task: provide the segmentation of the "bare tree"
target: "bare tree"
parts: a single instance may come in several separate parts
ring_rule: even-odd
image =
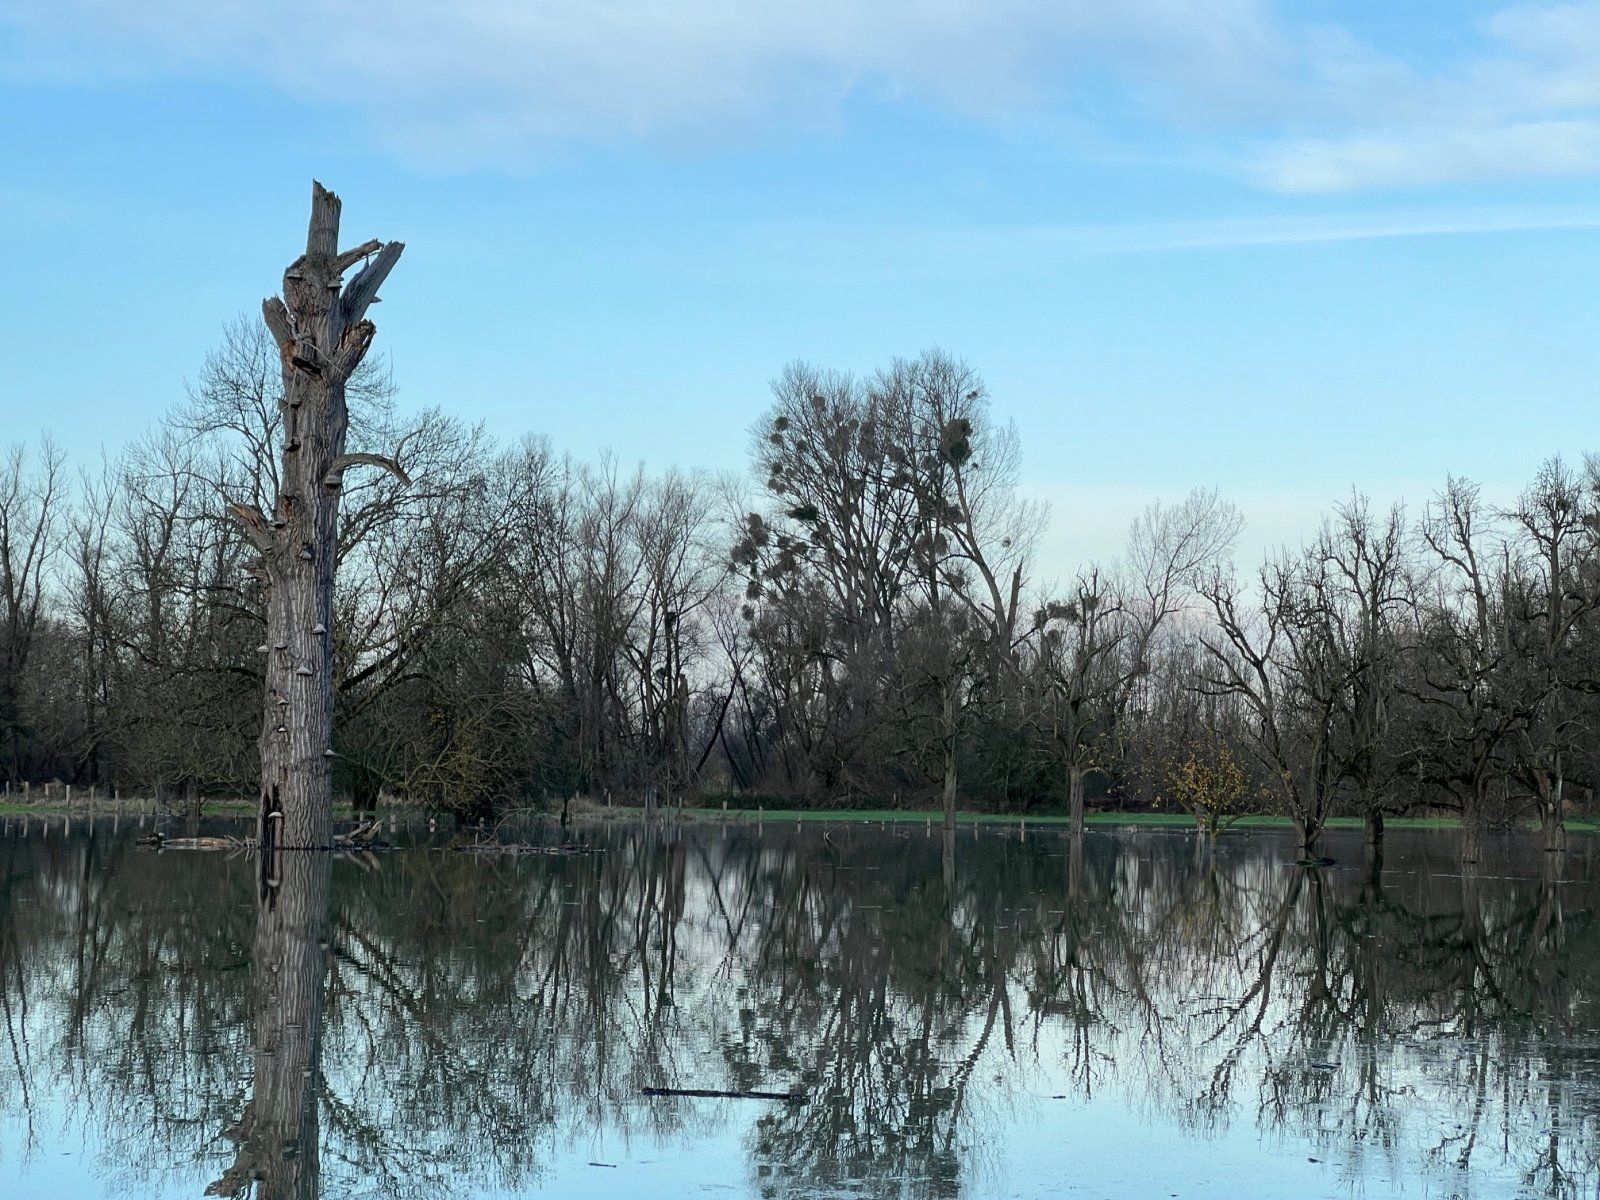
[[[1418,748],[1429,776],[1462,813],[1462,860],[1470,865],[1482,859],[1484,832],[1511,817],[1496,800],[1493,786],[1506,778],[1506,755],[1536,708],[1536,693],[1506,688],[1506,672],[1511,651],[1506,598],[1496,578],[1495,558],[1508,559],[1509,548],[1482,501],[1478,485],[1452,477],[1428,508],[1419,529],[1436,562],[1425,599],[1425,619],[1419,677],[1410,691],[1419,708]]]
[[[1404,631],[1416,613],[1409,562],[1411,541],[1402,509],[1395,505],[1380,521],[1364,497],[1356,496],[1336,509],[1335,516],[1309,548],[1307,570],[1309,606],[1303,618],[1320,626],[1320,642],[1339,665],[1345,685],[1334,693],[1331,738],[1364,820],[1366,839],[1374,847],[1382,842],[1385,812],[1391,804],[1395,775],[1411,763],[1411,757],[1393,746],[1390,729],[1398,699]]]
[[[103,462],[99,474],[83,473],[80,478],[79,503],[71,517],[70,556],[71,580],[66,608],[79,633],[81,660],[80,702],[82,714],[81,741],[76,751],[89,784],[102,783],[105,772],[104,754],[109,740],[117,602],[112,590],[113,550],[113,519],[117,498],[117,476],[110,464]]]
[[[58,544],[63,454],[48,438],[41,443],[37,464],[30,465],[25,448],[13,445],[0,460],[0,751],[5,754],[7,778],[18,779],[24,726],[23,703],[24,679],[39,623],[46,614],[46,582]]]
[[[1200,488],[1176,504],[1153,503],[1130,527],[1124,579],[1120,582],[1094,569],[1081,573],[1065,599],[1048,603],[1034,617],[1038,642],[1033,678],[1042,709],[1034,721],[1047,736],[1050,754],[1067,772],[1071,830],[1081,834],[1085,821],[1085,780],[1093,769],[1106,767],[1117,756],[1117,741],[1125,741],[1135,709],[1148,709],[1153,654],[1163,627],[1185,610],[1202,575],[1224,558],[1243,528],[1239,511],[1214,489]]]
[[[1516,727],[1516,768],[1538,811],[1547,852],[1560,852],[1565,846],[1564,812],[1571,760],[1586,736],[1592,734],[1574,694],[1596,689],[1579,650],[1595,610],[1600,607],[1600,518],[1591,463],[1591,479],[1586,481],[1556,457],[1544,463],[1510,515],[1522,543],[1519,568],[1504,586],[1519,652],[1512,659],[1514,683],[1525,696],[1529,719]]]
[[[1204,687],[1215,694],[1236,698],[1250,713],[1248,745],[1271,781],[1270,795],[1298,829],[1303,847],[1310,850],[1333,812],[1337,791],[1344,774],[1332,735],[1333,713],[1347,681],[1317,622],[1307,617],[1312,605],[1300,563],[1289,559],[1265,564],[1259,572],[1256,598],[1251,598],[1219,570],[1203,588],[1215,616],[1216,631],[1200,636],[1211,666]]]
[[[1034,684],[1040,710],[1033,719],[1045,736],[1047,753],[1067,774],[1071,832],[1081,835],[1085,825],[1085,781],[1110,743],[1111,724],[1118,698],[1135,676],[1138,657],[1128,654],[1134,626],[1116,593],[1096,568],[1080,574],[1066,600],[1049,602],[1035,615],[1039,643],[1034,662]]]

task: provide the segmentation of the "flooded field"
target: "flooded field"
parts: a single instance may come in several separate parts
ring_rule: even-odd
[[[1394,832],[1382,863],[1367,862],[1357,835],[1330,835],[1323,848],[1338,865],[1304,870],[1288,834],[1233,832],[1213,844],[1166,830],[1095,830],[1077,844],[1059,833],[964,829],[950,842],[923,827],[597,826],[580,831],[591,852],[565,856],[468,854],[424,843],[370,856],[289,855],[261,912],[252,857],[142,849],[129,825],[10,820],[0,843],[0,1190],[5,1196],[566,1197],[1594,1197],[1600,1184],[1600,938],[1595,921],[1597,842],[1581,835],[1559,862],[1522,843],[1499,844],[1477,876],[1462,876],[1452,833]]]

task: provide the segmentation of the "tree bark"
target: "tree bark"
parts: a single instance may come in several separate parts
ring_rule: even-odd
[[[1482,841],[1485,830],[1483,817],[1479,812],[1469,811],[1463,814],[1462,824],[1461,857],[1464,864],[1473,865],[1481,862],[1483,851]]]
[[[1073,766],[1069,768],[1069,798],[1070,830],[1073,835],[1081,835],[1085,830],[1086,821],[1085,810],[1085,772],[1081,767]]]
[[[283,297],[265,300],[262,313],[281,353],[283,440],[278,490],[270,520],[251,505],[234,504],[227,509],[262,556],[253,571],[264,582],[267,632],[258,839],[262,850],[320,848],[331,844],[331,772],[333,719],[332,602],[340,493],[344,470],[356,465],[378,465],[406,478],[396,462],[374,455],[346,455],[346,384],[369,348],[376,329],[363,315],[400,255],[402,244],[370,242],[341,254],[338,249],[340,200],[314,181],[306,252],[284,272]],[[367,263],[346,286],[344,272],[365,258]]]
[[[947,679],[944,684],[942,701],[943,739],[943,792],[944,828],[948,831],[954,831],[958,783],[956,697],[954,681]]]
[[[1553,805],[1545,807],[1541,812],[1541,821],[1545,852],[1559,854],[1566,849],[1566,834],[1563,815],[1559,801]]]
[[[1366,810],[1364,825],[1365,842],[1368,846],[1381,848],[1385,832],[1385,821],[1384,814],[1381,809],[1373,807]]]
[[[954,910],[955,879],[955,861],[956,855],[955,832],[953,826],[947,826],[942,833],[941,854],[941,874],[944,890],[943,894],[946,911]]]

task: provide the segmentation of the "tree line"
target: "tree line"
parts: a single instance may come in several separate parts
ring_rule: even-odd
[[[722,476],[573,460],[536,436],[503,445],[455,413],[404,413],[382,363],[363,364],[349,381],[351,453],[394,453],[403,471],[348,476],[338,517],[333,639],[336,788],[362,809],[389,795],[470,815],[559,796],[763,797],[788,803],[983,806],[1083,813],[1096,804],[1188,810],[1204,829],[1259,810],[1291,817],[1309,845],[1333,816],[1360,815],[1376,839],[1389,815],[1458,813],[1471,859],[1486,832],[1537,817],[1552,848],[1561,845],[1564,814],[1593,794],[1600,677],[1600,466],[1549,460],[1510,507],[1491,505],[1473,483],[1452,477],[1415,513],[1353,495],[1302,543],[1247,569],[1232,562],[1242,517],[1213,489],[1149,506],[1118,558],[1051,581],[1037,559],[1047,514],[1019,488],[1022,443],[971,366],[933,350],[862,377],[798,363],[784,369],[750,431],[749,472]],[[0,777],[141,789],[172,800],[255,791],[266,646],[260,569],[227,506],[272,512],[283,439],[279,346],[244,322],[229,329],[179,404],[117,456],[73,465],[49,439],[0,459]]]

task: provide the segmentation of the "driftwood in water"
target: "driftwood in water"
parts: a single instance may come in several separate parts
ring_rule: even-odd
[[[333,841],[334,848],[342,850],[355,849],[370,849],[381,845],[374,840],[381,827],[381,820],[375,818],[358,825],[347,833],[336,835]]]
[[[678,1097],[771,1100],[802,1104],[807,1099],[802,1092],[733,1091],[710,1089],[645,1087],[640,1090],[642,1095],[652,1097]]]
[[[150,843],[162,849],[181,850],[239,850],[252,848],[253,842],[234,838],[205,836],[200,837],[163,838],[158,842]]]
[[[485,842],[460,843],[453,848],[459,852],[494,854],[563,856],[602,853],[602,848],[584,845],[562,846],[541,846],[511,843]]]
[[[169,838],[158,831],[137,835],[134,842],[139,846],[148,848],[178,850],[253,850],[259,847],[254,839],[209,836]],[[336,839],[332,846],[324,848],[360,861],[362,866],[377,865],[371,854],[371,850],[386,848],[386,844],[367,840],[376,828],[378,822],[372,822]]]

